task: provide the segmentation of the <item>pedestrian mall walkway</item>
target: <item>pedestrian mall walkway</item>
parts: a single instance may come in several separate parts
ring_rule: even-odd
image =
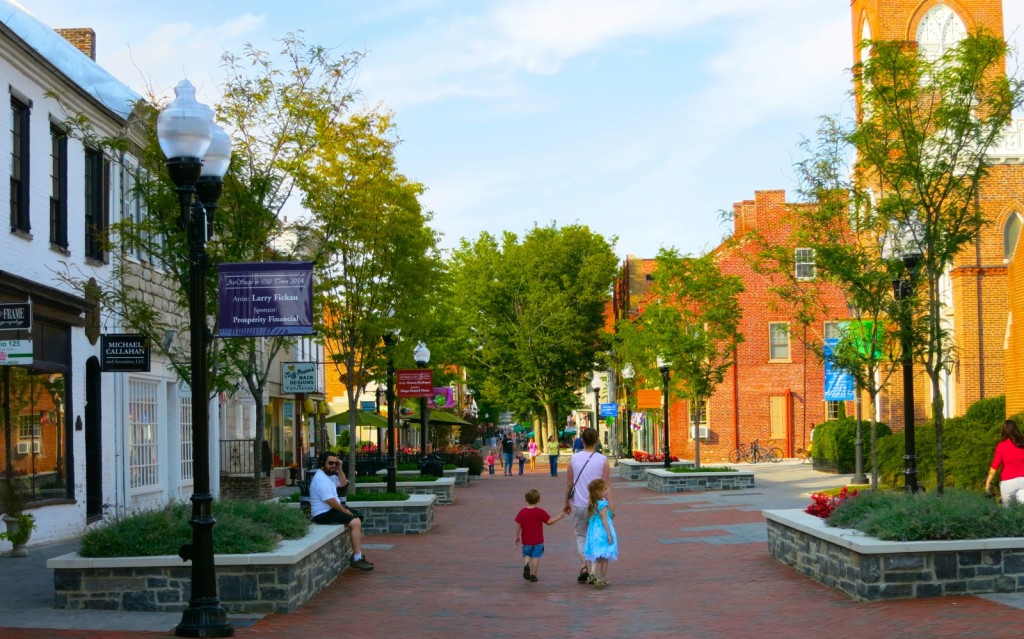
[[[757,474],[754,490],[663,495],[648,491],[644,482],[613,481],[615,524],[620,537],[620,560],[611,564],[608,588],[601,590],[575,582],[578,571],[571,520],[545,527],[546,547],[536,584],[524,580],[513,520],[531,487],[541,491],[541,506],[554,515],[563,503],[566,477],[551,478],[544,463],[522,477],[485,476],[456,491],[454,505],[438,507],[434,531],[426,536],[368,536],[364,548],[376,570],[365,573],[349,570],[304,608],[291,614],[237,620],[236,637],[278,639],[340,636],[364,639],[411,637],[427,639],[557,637],[614,638],[741,638],[745,637],[930,639],[972,637],[1001,638],[1020,637],[1024,596],[965,597],[868,603],[855,601],[800,574],[768,557],[763,509],[806,507],[810,492],[843,484],[850,477],[821,474],[795,460],[778,464],[738,465]],[[139,613],[139,631],[4,628],[5,613],[0,596],[0,639],[170,637],[176,620]],[[0,557],[0,586],[7,594],[20,587],[5,577],[14,559]],[[37,617],[60,616],[64,611],[42,610]],[[153,624],[168,624],[156,633]]]

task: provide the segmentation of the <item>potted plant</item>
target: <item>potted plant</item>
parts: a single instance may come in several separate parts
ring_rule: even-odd
[[[26,545],[35,526],[35,520],[33,515],[24,512],[27,501],[24,491],[20,488],[13,472],[9,469],[4,475],[3,481],[0,481],[0,510],[4,511],[3,517],[6,527],[6,532],[0,532],[0,538],[11,542],[13,546],[11,557],[23,557],[28,555]]]

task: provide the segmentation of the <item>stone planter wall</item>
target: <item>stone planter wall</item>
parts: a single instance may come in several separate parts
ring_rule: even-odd
[[[341,526],[321,526],[313,524],[304,539],[282,541],[274,552],[245,555],[214,555],[219,601],[229,613],[286,613],[297,609],[322,590],[347,568],[352,552],[348,529]],[[173,556],[114,558],[82,558],[76,552],[47,560],[47,568],[54,570],[55,608],[134,611],[180,612],[187,606],[191,587],[191,564]]]
[[[619,460],[618,467],[619,478],[631,481],[647,480],[646,473],[648,469],[664,469],[664,462],[640,462],[630,459]],[[672,467],[693,467],[695,462],[684,460],[670,463]]]
[[[460,487],[464,487],[468,486],[469,480],[469,469],[468,468],[444,469],[444,477],[455,477],[455,486]]]
[[[412,494],[407,501],[349,501],[348,505],[363,514],[363,530],[365,534],[425,534],[434,527],[434,505],[437,499],[435,495]]]
[[[750,471],[677,473],[660,469],[647,469],[646,473],[649,489],[656,492],[665,493],[716,490],[733,490],[754,488],[754,474]]]
[[[1024,591],[1024,537],[952,541],[887,542],[863,535],[855,530],[828,527],[823,520],[799,510],[763,511],[768,521],[768,543],[771,556],[826,585],[837,589],[856,599],[867,601],[957,595]]]
[[[447,505],[454,503],[454,488],[456,479],[452,477],[443,477],[435,481],[421,482],[399,482],[396,487],[399,491],[414,495],[436,495],[438,504]],[[357,490],[373,493],[382,493],[387,491],[387,482],[356,483]]]

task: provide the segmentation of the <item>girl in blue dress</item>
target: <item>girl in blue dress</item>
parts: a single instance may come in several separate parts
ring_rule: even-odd
[[[585,557],[593,566],[588,582],[602,589],[610,584],[606,580],[609,561],[618,559],[618,541],[612,520],[614,516],[607,499],[608,487],[603,479],[595,479],[589,485],[589,520],[584,552]]]

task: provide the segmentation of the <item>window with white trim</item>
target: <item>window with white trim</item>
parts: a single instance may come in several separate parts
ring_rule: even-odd
[[[152,381],[131,379],[128,388],[128,427],[130,439],[130,487],[136,488],[159,485],[159,449],[157,416],[158,412],[158,384]]]
[[[966,37],[967,32],[963,22],[951,8],[941,3],[937,3],[924,16],[918,26],[916,34],[919,52],[927,59],[934,61],[943,56],[947,50],[955,46]]]
[[[1004,235],[1004,261],[1008,262],[1013,258],[1020,234],[1022,225],[1020,213],[1011,213],[1004,226],[1003,237]]]
[[[179,413],[181,454],[181,479],[185,481],[194,479],[194,451],[192,429],[192,395],[181,394],[179,398]]]
[[[826,420],[833,421],[840,419],[841,413],[841,401],[826,401]]]
[[[813,280],[816,276],[816,272],[814,250],[809,248],[797,248],[794,252],[795,276],[798,280]]]
[[[790,361],[790,343],[789,322],[771,322],[769,326],[770,350],[769,357],[770,361]]]
[[[826,321],[824,324],[824,339],[840,339],[843,334],[842,328],[840,322]]]

